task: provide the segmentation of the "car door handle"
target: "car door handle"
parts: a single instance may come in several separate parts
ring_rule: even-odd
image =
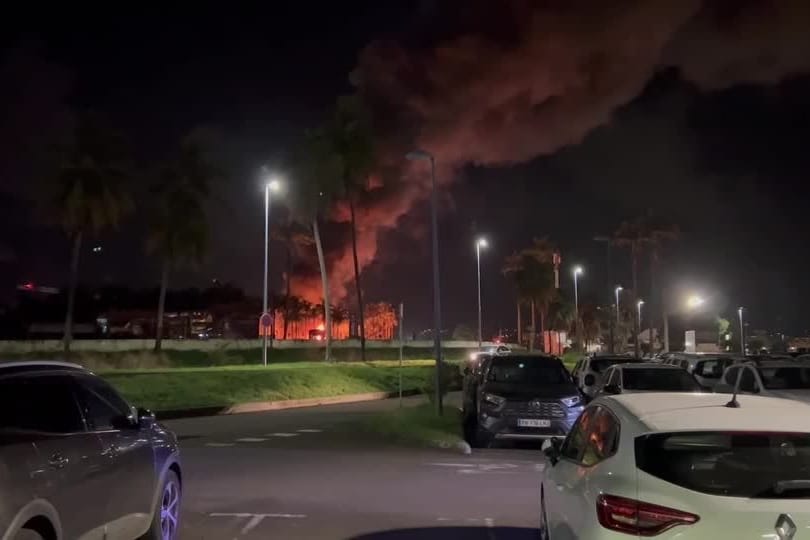
[[[57,469],[61,469],[65,467],[68,463],[69,459],[58,453],[54,453],[49,459],[48,463],[51,468]]]

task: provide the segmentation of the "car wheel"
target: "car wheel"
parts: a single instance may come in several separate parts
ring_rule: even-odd
[[[477,425],[475,430],[475,434],[474,439],[475,444],[470,445],[479,448],[489,448],[493,440],[493,437],[491,433]]]
[[[549,540],[549,535],[547,519],[545,504],[544,499],[544,494],[541,487],[541,497],[540,520],[540,532],[539,536],[540,540]]]
[[[176,540],[179,536],[181,492],[181,485],[178,477],[174,471],[169,470],[163,482],[157,505],[150,529],[147,533],[141,540]]]

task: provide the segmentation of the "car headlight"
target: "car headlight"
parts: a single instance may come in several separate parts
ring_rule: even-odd
[[[505,398],[500,396],[488,393],[483,394],[483,402],[489,406],[498,407],[502,406],[506,402]]]
[[[566,407],[571,408],[582,404],[582,400],[580,396],[570,396],[572,397],[562,398],[561,401]]]

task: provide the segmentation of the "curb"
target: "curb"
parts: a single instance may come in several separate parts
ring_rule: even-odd
[[[155,411],[156,417],[160,420],[167,420],[211,416],[228,415],[312,407],[327,405],[348,404],[389,399],[399,397],[399,392],[374,392],[368,393],[339,396],[287,400],[252,402],[223,406],[216,406],[171,410]],[[421,390],[402,390],[403,398],[421,394]]]

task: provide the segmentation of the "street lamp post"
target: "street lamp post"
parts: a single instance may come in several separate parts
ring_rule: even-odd
[[[743,318],[744,307],[739,307],[738,312],[740,328],[740,344],[741,353],[744,357],[746,352],[745,349],[745,340]]]
[[[641,322],[642,306],[646,303],[642,300],[638,300],[637,305],[637,320],[638,326],[637,324],[636,345],[636,357],[639,357],[640,340],[641,328]]]
[[[480,351],[482,347],[482,305],[481,282],[481,270],[480,257],[481,249],[489,246],[485,238],[479,238],[476,242],[477,277],[478,323],[478,347]]]
[[[265,185],[265,218],[264,223],[265,227],[264,244],[264,260],[263,283],[263,296],[262,319],[266,317],[268,313],[268,283],[269,261],[269,220],[271,196],[271,192],[278,192],[280,185],[279,181],[275,179],[269,179]],[[267,367],[268,332],[268,327],[262,326],[263,339],[262,356],[263,365]],[[265,324],[263,319],[262,324]]]
[[[406,158],[413,161],[422,160],[429,160],[431,168],[431,208],[433,285],[434,331],[435,379],[435,398],[438,415],[442,415],[443,409],[441,387],[442,355],[441,346],[441,317],[440,294],[439,261],[438,232],[438,221],[437,216],[438,198],[436,186],[435,159],[432,154],[423,150],[415,150],[407,153]]]
[[[606,292],[609,292],[612,282],[611,254],[612,238],[608,236],[597,236],[592,239],[597,242],[601,242],[605,243],[606,249],[606,269],[607,287]],[[609,319],[609,337],[610,341],[609,348],[609,352],[614,353],[615,340],[614,335],[618,328],[617,328],[612,319]]]
[[[577,339],[578,347],[581,342],[580,323],[579,317],[578,302],[578,276],[582,274],[584,270],[581,266],[575,266],[573,270],[574,291],[575,309],[575,324],[577,335]]]
[[[618,331],[620,324],[621,319],[620,314],[620,294],[623,290],[623,287],[621,285],[617,285],[614,290],[615,296],[615,310],[616,314],[615,323],[616,330]],[[610,351],[614,353],[614,345],[612,342],[611,345]],[[613,337],[611,334],[611,340]]]

